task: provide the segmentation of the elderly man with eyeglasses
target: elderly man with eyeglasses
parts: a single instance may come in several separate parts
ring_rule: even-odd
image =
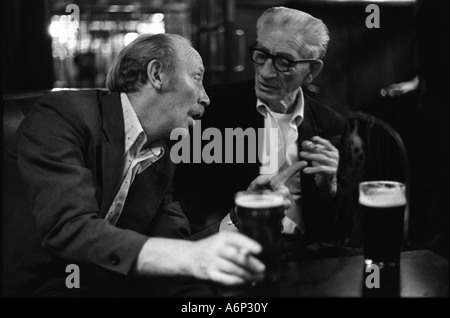
[[[258,150],[265,151],[272,142],[278,150],[278,166],[277,173],[298,162],[303,162],[302,168],[284,184],[289,189],[291,204],[283,221],[283,233],[286,258],[299,258],[323,247],[341,245],[350,234],[352,225],[352,217],[349,211],[346,193],[346,156],[348,137],[348,126],[345,118],[332,109],[312,99],[302,87],[311,83],[321,71],[329,39],[328,29],[322,21],[302,11],[281,7],[274,7],[266,10],[257,21],[257,41],[248,49],[255,68],[255,80],[218,85],[206,88],[212,104],[211,110],[202,120],[202,128],[215,127],[220,129],[240,127],[244,130],[248,128],[278,129],[278,139],[269,138],[266,132],[259,141]],[[208,187],[202,187],[203,196],[211,199],[211,206],[225,214],[231,209],[230,215],[226,215],[221,224],[220,230],[233,229],[236,218],[233,208],[233,194],[237,191],[253,187],[266,173],[260,162],[212,164],[203,167],[202,175],[206,176],[205,184],[213,182],[208,176],[215,175],[214,192],[208,193]],[[196,169],[197,182],[201,183],[198,168]],[[187,165],[181,167],[181,174],[186,173]],[[218,209],[219,202],[225,203]]]

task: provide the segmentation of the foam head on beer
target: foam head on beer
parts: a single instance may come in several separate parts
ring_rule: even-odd
[[[360,187],[359,198],[359,203],[366,206],[383,208],[390,207],[396,207],[406,205],[406,202],[404,185],[400,183],[389,181],[384,181],[380,182],[363,182]]]
[[[242,193],[244,194],[237,195],[235,199],[235,204],[238,206],[249,209],[266,209],[282,206],[284,199],[282,195],[275,193]]]

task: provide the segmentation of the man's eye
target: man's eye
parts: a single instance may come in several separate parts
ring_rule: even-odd
[[[283,58],[278,58],[277,60],[277,64],[280,66],[285,67],[289,67],[290,65],[289,61]]]
[[[265,61],[267,57],[266,54],[265,54],[261,52],[256,52],[255,55],[255,59],[261,61]]]

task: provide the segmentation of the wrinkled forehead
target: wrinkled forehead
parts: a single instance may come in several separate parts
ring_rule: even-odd
[[[184,61],[189,64],[193,66],[194,68],[198,68],[202,70],[204,70],[203,62],[201,57],[199,53],[190,45],[186,45],[179,50],[179,55],[180,61]]]
[[[299,55],[297,57],[306,57],[309,52],[308,48],[301,34],[292,30],[276,26],[269,26],[263,28],[257,35],[257,41],[259,45],[268,50],[273,54],[281,53],[285,53],[291,55]]]

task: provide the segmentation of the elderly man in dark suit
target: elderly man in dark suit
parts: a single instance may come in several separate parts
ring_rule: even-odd
[[[348,135],[347,120],[335,111],[311,98],[304,87],[312,82],[321,71],[329,37],[327,28],[323,22],[302,11],[275,6],[265,11],[257,20],[257,42],[250,47],[250,54],[255,67],[255,79],[209,87],[207,91],[213,107],[202,119],[202,129],[217,127],[224,133],[225,128],[264,129],[263,146],[258,148],[259,152],[268,150],[267,144],[274,143],[272,149],[278,149],[278,160],[275,174],[299,162],[303,162],[303,169],[293,176],[286,184],[290,192],[292,203],[283,221],[286,258],[301,257],[308,253],[308,245],[314,250],[325,243],[340,245],[350,233],[352,218],[346,203],[346,189],[347,183],[345,170]],[[254,178],[260,174],[261,179],[267,178],[267,169],[258,162],[252,163],[248,160],[244,163],[224,163],[204,165],[189,171],[189,165],[179,166],[181,176],[194,172],[200,185],[200,175],[215,177],[214,192],[209,193],[205,182],[201,194],[205,198],[209,198],[211,202],[203,202],[205,208],[215,208],[218,214],[226,213],[233,204],[233,193],[255,185]],[[227,215],[221,224],[221,230],[234,229]],[[274,141],[266,133],[271,129],[278,129],[278,139]],[[236,224],[236,217],[232,208],[231,221]],[[219,202],[225,203],[218,209]]]
[[[173,129],[192,126],[194,120],[202,115],[210,101],[201,83],[204,71],[201,57],[183,37],[169,34],[139,37],[118,55],[107,77],[107,85],[111,92],[97,90],[77,92],[66,91],[46,94],[26,117],[18,129],[16,142],[8,151],[6,169],[18,169],[19,176],[14,185],[8,184],[5,196],[16,196],[16,201],[5,214],[3,293],[7,296],[66,297],[146,296],[153,297],[186,296],[214,296],[213,292],[205,282],[213,282],[230,285],[261,279],[265,267],[254,255],[260,253],[261,245],[239,233],[219,233],[191,241],[190,224],[173,196],[172,181],[174,166],[170,159],[166,141]],[[68,277],[72,268],[78,268],[80,286],[74,285],[75,277]]]

